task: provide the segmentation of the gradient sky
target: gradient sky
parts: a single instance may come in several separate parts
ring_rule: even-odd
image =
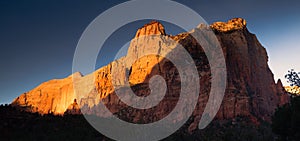
[[[0,0],[0,45],[1,49],[0,56],[0,103],[9,103],[20,94],[30,90],[45,81],[56,78],[64,78],[72,73],[72,61],[74,52],[78,41],[82,33],[92,20],[104,11],[115,5],[124,2],[116,0],[50,0]],[[281,78],[285,83],[284,74],[293,67],[296,71],[300,71],[300,60],[298,56],[300,49],[300,3],[296,0],[285,1],[269,0],[208,0],[182,0],[177,2],[179,2],[190,7],[197,12],[209,23],[217,21],[224,21],[236,17],[241,17],[246,19],[248,23],[248,28],[252,33],[256,34],[259,40],[268,51],[270,67],[275,75],[275,79]],[[117,31],[107,42],[102,52],[99,53],[97,66],[99,67],[106,64],[112,60],[117,50],[126,42],[134,36],[136,29],[140,27],[148,21],[140,21],[125,26]],[[166,32],[174,35],[182,31],[176,27],[170,24],[165,24]]]

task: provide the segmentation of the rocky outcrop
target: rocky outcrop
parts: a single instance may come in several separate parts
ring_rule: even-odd
[[[172,48],[178,43],[182,45],[192,57],[197,68],[200,81],[200,90],[198,102],[192,118],[189,130],[195,130],[208,100],[211,86],[211,72],[209,63],[205,53],[202,48],[191,35],[200,30],[208,30],[206,26],[201,25],[191,32],[179,34],[175,36],[166,35],[163,26],[157,22],[152,22],[147,24],[137,31],[135,38],[131,43],[126,56],[109,64],[86,76],[77,76],[73,81],[70,77],[60,80],[52,80],[43,84],[29,92],[22,95],[13,101],[13,105],[25,106],[29,106],[41,113],[47,113],[50,111],[58,114],[64,113],[73,100],[77,97],[78,104],[82,109],[83,113],[95,113],[96,108],[101,100],[108,107],[111,112],[133,122],[142,122],[146,123],[159,120],[167,115],[172,111],[177,102],[181,87],[178,71],[172,62],[160,56],[154,55],[149,55],[143,56],[143,52],[152,51],[158,53],[167,48]],[[215,23],[209,26],[215,33],[222,47],[226,62],[227,72],[227,86],[224,98],[220,109],[215,119],[232,119],[236,117],[243,116],[249,117],[254,122],[261,120],[269,121],[271,116],[278,105],[286,104],[289,100],[288,96],[284,91],[280,80],[275,84],[273,75],[268,66],[268,58],[266,50],[259,42],[254,34],[251,34],[246,27],[246,20],[239,18],[230,20],[226,23],[220,22]],[[134,93],[139,96],[145,96],[150,95],[149,82],[153,75],[161,75],[166,81],[167,89],[165,98],[154,108],[142,110],[132,108],[128,106],[118,98],[115,92],[124,87],[129,85]],[[147,38],[142,35],[158,35],[165,36],[165,38]],[[182,115],[186,114],[184,109],[178,115],[177,120],[181,119]],[[123,95],[129,94],[129,90],[124,90]],[[73,86],[78,90],[75,97]],[[171,38],[174,42],[167,41]],[[158,48],[153,48],[153,46],[158,46]],[[124,83],[128,80],[129,84]]]
[[[279,106],[282,106],[290,101],[290,97],[288,96],[289,94],[285,89],[285,88],[282,83],[280,79],[279,78],[276,84],[277,92],[277,96],[278,94],[280,99]]]
[[[37,87],[30,91],[22,94],[14,100],[11,104],[12,106],[21,107],[27,111],[33,112],[37,112],[41,114],[63,114],[67,109],[73,102],[77,97],[74,90],[75,86],[77,90],[81,90],[77,93],[86,93],[94,86],[88,81],[95,77],[91,74],[83,77],[79,72],[77,72],[63,79],[56,79],[45,82],[41,84]],[[79,83],[81,85],[76,85]]]
[[[72,115],[77,115],[81,114],[80,106],[77,104],[77,100],[75,99],[74,98],[74,102],[68,106],[67,110],[63,113],[66,115],[69,115],[67,114]]]
[[[13,106],[17,106],[30,107],[30,111],[34,112],[38,112],[42,114],[55,113],[59,114],[63,114],[66,110],[68,106],[72,103],[75,98],[72,80],[74,76],[75,77],[81,77],[81,74],[77,73],[73,74],[68,77],[63,79],[56,79],[45,82],[40,85],[32,90],[21,95],[15,99],[12,103]]]
[[[150,22],[150,23],[143,26],[142,28],[138,29],[138,30],[135,37],[136,38],[143,36],[150,35],[166,35],[165,30],[162,24],[156,21],[154,21]]]
[[[267,64],[268,60],[266,49],[260,44],[255,35],[250,33],[246,28],[240,28],[237,30],[238,27],[244,27],[241,25],[245,25],[246,21],[239,19],[230,20],[227,24],[230,25],[236,25],[231,23],[238,22],[235,24],[240,25],[235,28],[232,28],[230,32],[224,32],[222,29],[220,32],[216,32],[218,38],[223,48],[224,55],[226,56],[227,71],[228,75],[227,80],[228,78],[227,88],[223,102],[223,106],[219,112],[219,116],[226,118],[232,118],[237,116],[246,115],[253,115],[262,119],[266,120],[270,120],[270,117],[274,111],[280,104],[280,97],[289,97],[287,95],[277,88],[273,75]]]
[[[218,32],[228,32],[237,30],[241,30],[245,28],[246,28],[247,23],[245,22],[247,21],[241,18],[235,18],[230,20],[226,23],[224,22],[216,22],[209,26],[212,28],[212,29],[217,31]]]

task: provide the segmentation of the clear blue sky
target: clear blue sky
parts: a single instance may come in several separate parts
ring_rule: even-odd
[[[42,1],[36,0],[2,0],[0,3],[0,48],[1,46],[0,59],[1,70],[0,77],[0,103],[9,103],[15,98],[22,93],[30,90],[45,81],[55,78],[62,78],[71,74],[72,70],[72,60],[76,45],[83,31],[94,18],[107,9],[124,1],[110,0],[46,0]],[[257,35],[259,40],[267,49],[269,57],[269,64],[276,78],[283,78],[288,69],[294,68],[300,72],[300,61],[298,54],[300,51],[300,3],[296,0],[285,1],[269,0],[195,0],[183,1],[179,2],[188,6],[196,11],[209,23],[216,21],[225,21],[234,17],[244,17],[248,22],[248,29],[253,33]],[[120,29],[106,44],[105,48],[99,55],[98,67],[104,65],[111,61],[114,55],[121,45],[133,37],[137,28],[143,25],[145,21],[141,21]],[[179,32],[178,28],[167,24],[166,29],[168,33],[175,34]]]

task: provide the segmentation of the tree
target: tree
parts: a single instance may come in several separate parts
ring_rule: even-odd
[[[295,69],[292,69],[287,72],[289,73],[285,75],[285,78],[288,79],[288,84],[289,82],[291,86],[298,86],[299,88],[300,84],[300,77],[299,79],[300,72],[298,72],[298,73],[293,70]]]
[[[286,104],[281,107],[277,108],[272,118],[272,131],[278,135],[280,136],[280,140],[299,140],[300,136],[300,96],[294,96],[296,97],[292,97],[291,102]],[[292,86],[300,87],[300,79],[299,77],[300,73],[295,72],[292,68],[285,76],[286,79],[288,79],[288,83]]]
[[[282,141],[289,140],[298,140],[300,137],[300,96],[293,98],[290,103],[278,108],[272,118],[272,131],[276,134],[280,136],[280,140],[284,140]]]

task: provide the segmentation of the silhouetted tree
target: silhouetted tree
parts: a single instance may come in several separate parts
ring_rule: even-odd
[[[300,86],[300,77],[299,79],[300,72],[296,73],[298,72],[296,72],[292,69],[287,72],[289,73],[285,75],[285,78],[288,79],[288,84],[289,82],[291,86]]]
[[[272,118],[272,128],[273,132],[280,136],[280,140],[284,140],[282,141],[289,140],[298,140],[300,137],[300,96],[293,98],[290,103],[278,108]]]
[[[280,136],[279,140],[287,141],[292,140],[299,140],[300,136],[300,96],[294,96],[296,97],[292,97],[291,102],[281,107],[277,108],[275,113],[272,118],[272,128],[273,132]],[[285,76],[286,79],[288,79],[288,84],[289,82],[291,86],[300,86],[300,79],[299,77],[300,73],[295,72],[292,68]]]

